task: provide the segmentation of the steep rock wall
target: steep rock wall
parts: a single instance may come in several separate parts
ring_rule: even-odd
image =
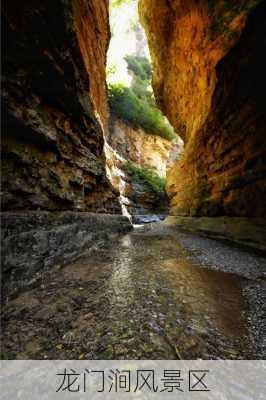
[[[168,210],[168,200],[165,192],[157,193],[148,186],[146,182],[136,177],[128,168],[128,159],[126,159],[115,149],[106,143],[105,149],[107,160],[107,168],[109,179],[120,194],[120,199],[123,215],[129,216],[130,220],[132,215],[161,214],[165,214]]]
[[[107,141],[110,146],[106,147],[107,161],[107,165],[110,172],[110,180],[120,193],[120,198],[123,210],[125,214],[135,215],[158,214],[164,214],[168,212],[168,200],[165,192],[157,192],[153,190],[142,180],[137,178],[127,167],[127,162],[130,162],[137,166],[152,169],[160,178],[165,178],[167,171],[179,156],[183,150],[183,141],[178,137],[172,141],[167,140],[159,136],[149,134],[140,128],[138,129],[128,124],[112,115],[109,121],[110,127]]]
[[[106,178],[103,131],[107,123],[107,116],[105,82],[105,70],[106,52],[109,40],[108,7],[108,0],[76,0],[70,1],[50,0],[40,3],[29,0],[21,2],[10,0],[3,5],[3,139],[2,205],[4,210],[31,210],[35,209],[56,210],[81,210],[103,212],[121,212],[117,193]]]
[[[167,189],[171,202],[172,215],[208,216],[229,215],[234,216],[265,216],[266,192],[265,174],[266,170],[266,130],[265,101],[266,85],[265,34],[266,20],[265,1],[238,1],[172,0],[140,0],[140,16],[147,32],[154,70],[153,84],[158,103],[185,142],[185,150],[181,160],[174,165],[167,177],[168,182]]]
[[[142,130],[134,128],[117,118],[112,118],[110,124],[110,128],[108,140],[109,144],[124,158],[140,166],[147,166],[152,168],[159,176],[164,177],[166,176],[166,170],[169,156],[173,147],[173,143],[165,139],[158,136],[148,134]]]

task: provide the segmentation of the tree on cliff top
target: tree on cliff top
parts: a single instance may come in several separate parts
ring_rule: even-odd
[[[128,70],[132,72],[133,73],[135,77],[139,77],[142,81],[146,81],[150,83],[152,76],[152,70],[151,65],[149,61],[146,57],[142,57],[131,55],[127,55],[125,58],[126,61],[128,66]]]
[[[133,1],[131,0],[112,0],[111,3],[111,7],[118,7],[122,5],[131,2],[129,1]],[[136,1],[136,0],[132,0],[134,1]]]
[[[109,85],[109,103],[112,113],[136,128],[142,128],[145,132],[159,136],[172,141],[175,137],[174,130],[156,106],[151,86],[151,81],[152,71],[150,63],[147,58],[130,55],[125,57],[128,65],[128,70],[132,73],[133,77],[131,87],[127,87],[120,83]]]
[[[121,84],[115,84],[113,85],[109,85],[109,103],[112,113],[126,122],[132,125],[133,127],[142,129],[149,134],[160,136],[168,140],[172,140],[175,138],[175,134],[171,126],[168,124],[159,110],[152,106],[146,101],[138,97],[131,88],[126,87]]]

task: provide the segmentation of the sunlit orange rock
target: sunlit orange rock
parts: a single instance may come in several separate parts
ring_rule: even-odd
[[[158,103],[186,144],[183,158],[175,164],[168,175],[167,191],[171,201],[171,211],[173,215],[212,216],[222,215],[243,216],[266,216],[266,164],[266,118],[265,114],[266,88],[265,70],[266,72],[265,47],[266,8],[265,2],[253,1],[240,1],[172,0],[140,0],[140,11],[141,19],[147,33],[154,68],[153,85]]]

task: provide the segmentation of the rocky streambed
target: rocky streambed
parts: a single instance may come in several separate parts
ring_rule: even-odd
[[[213,240],[193,236],[156,224],[137,228],[130,233],[114,239],[90,255],[60,269],[53,269],[34,286],[23,291],[2,308],[2,358],[35,359],[173,359],[179,358],[190,359],[200,358],[209,359],[255,359],[265,357],[263,307],[265,291],[264,275],[266,263],[263,256]]]

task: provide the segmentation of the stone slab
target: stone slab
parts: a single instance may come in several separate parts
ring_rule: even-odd
[[[45,212],[41,211],[33,212],[1,212],[2,230],[1,244],[2,270],[2,277],[4,297],[13,293],[37,279],[45,275],[45,272],[55,266],[59,267],[75,260],[81,256],[87,254],[98,245],[114,235],[125,233],[131,230],[132,226],[128,218],[121,215],[100,214],[79,212]]]
[[[194,232],[206,234],[208,236],[224,239],[228,239],[237,243],[261,250],[266,251],[266,219],[260,218],[225,217],[192,217],[170,216],[162,223],[169,226],[174,226]]]

